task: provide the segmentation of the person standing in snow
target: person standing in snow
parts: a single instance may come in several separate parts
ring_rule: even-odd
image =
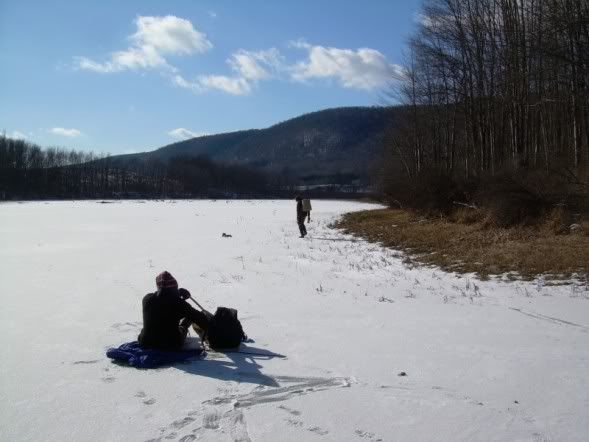
[[[199,329],[207,331],[208,325],[208,319],[206,315],[190,306],[185,300],[191,296],[187,289],[179,289],[176,279],[169,272],[165,271],[156,276],[157,291],[144,296],[142,301],[143,321],[143,328],[138,337],[139,344],[145,348],[156,348],[166,350],[172,350],[180,348],[183,344],[186,338],[188,330],[191,324],[195,324]]]
[[[300,232],[301,239],[307,235],[307,231],[305,225],[305,217],[310,223],[310,211],[305,211],[303,204],[303,199],[299,194],[295,199],[297,202],[297,222]]]

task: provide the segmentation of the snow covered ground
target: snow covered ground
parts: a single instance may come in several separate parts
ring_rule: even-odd
[[[327,227],[340,213],[372,207],[361,203],[315,201],[308,239],[298,239],[294,201],[216,201],[136,202],[90,202],[10,203],[0,205],[0,440],[119,440],[338,441],[481,440],[580,441],[589,439],[589,292],[587,286],[548,286],[542,282],[484,282],[427,268],[406,268],[400,254],[344,235]],[[115,365],[105,357],[105,349],[135,339],[141,327],[141,298],[155,288],[154,276],[166,269],[210,310],[221,304],[237,308],[246,332],[255,342],[247,344],[247,349],[264,355],[216,354],[173,367],[143,371]]]

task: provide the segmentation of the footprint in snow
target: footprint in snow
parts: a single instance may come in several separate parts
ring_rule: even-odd
[[[241,410],[231,409],[223,413],[220,409],[211,409],[205,412],[203,417],[202,426],[197,426],[189,430],[190,432],[184,435],[179,434],[174,431],[165,438],[176,438],[180,437],[180,441],[186,442],[200,439],[206,436],[207,431],[213,430],[218,431],[224,434],[229,434],[231,438],[234,442],[251,442],[248,432],[244,414]],[[188,415],[202,415],[202,411],[192,411]],[[187,420],[186,418],[178,422],[183,422]]]
[[[356,435],[361,438],[366,438],[370,440],[374,440],[377,442],[379,442],[383,440],[382,438],[376,438],[375,433],[371,432],[364,431],[359,429],[358,428],[355,432]]]
[[[248,432],[247,426],[243,412],[240,410],[231,410],[224,415],[229,419],[229,428],[231,436],[235,442],[251,442]]]
[[[179,429],[183,428],[195,420],[193,417],[188,416],[181,419],[177,420],[171,423],[170,426],[171,427],[175,429]]]
[[[300,416],[301,414],[302,413],[298,410],[292,409],[283,405],[281,405],[276,408],[278,408],[286,411],[289,413],[294,416]]]
[[[218,429],[219,427],[220,414],[217,410],[213,410],[206,413],[203,419],[203,424],[204,428],[211,429]]]
[[[285,419],[285,421],[290,425],[296,427],[301,427],[303,426],[303,422],[299,420],[291,418]]]
[[[310,426],[306,428],[308,432],[309,431],[322,436],[329,434],[329,431],[322,428],[318,426]],[[293,418],[289,418],[284,420],[290,425],[295,427],[299,427],[299,428],[304,426],[304,422],[301,420]],[[298,410],[292,409],[283,405],[276,407],[285,411],[294,416],[300,416],[302,413]]]
[[[315,426],[307,428],[308,431],[315,433],[322,436],[329,434],[329,431],[328,431],[317,426]]]

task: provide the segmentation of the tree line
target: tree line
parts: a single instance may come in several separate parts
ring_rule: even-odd
[[[166,161],[147,158],[128,161],[102,154],[51,147],[44,149],[33,143],[0,135],[0,199],[89,198],[159,198],[255,196],[267,195],[277,183],[272,177],[243,166],[217,163],[205,157],[176,157]]]
[[[393,93],[404,106],[388,140],[388,153],[399,161],[405,174],[412,177],[432,168],[467,177],[495,174],[506,168],[568,168],[572,170],[586,169],[589,161],[589,2],[577,0],[425,0],[418,29],[410,40],[405,71]]]

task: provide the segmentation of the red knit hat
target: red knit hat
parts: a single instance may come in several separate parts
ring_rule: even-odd
[[[165,271],[156,276],[156,285],[158,289],[171,288],[178,288],[178,284],[176,280],[168,271]]]

